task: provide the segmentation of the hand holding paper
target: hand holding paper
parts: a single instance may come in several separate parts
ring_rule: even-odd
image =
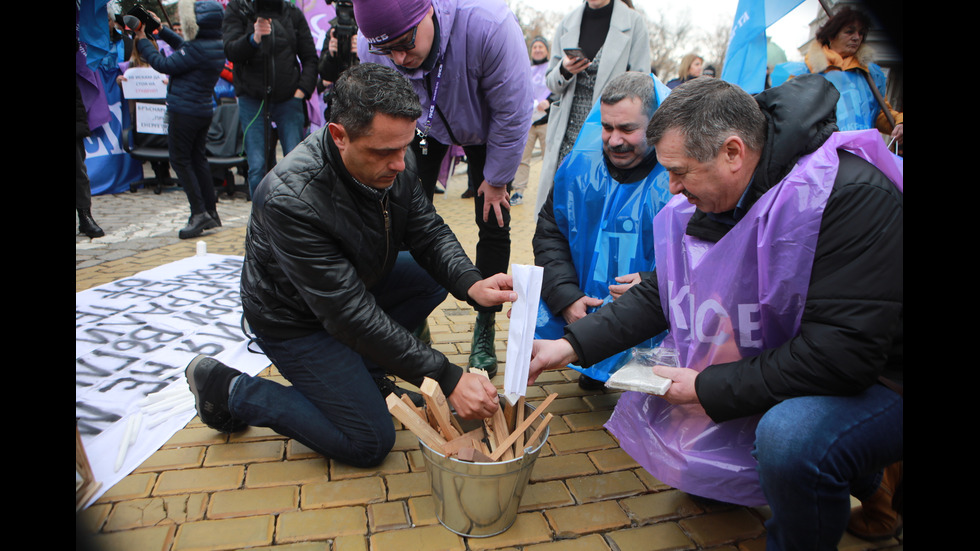
[[[499,273],[482,280],[472,285],[467,292],[474,301],[483,306],[494,306],[517,300],[518,296],[514,291],[512,276],[504,273]]]

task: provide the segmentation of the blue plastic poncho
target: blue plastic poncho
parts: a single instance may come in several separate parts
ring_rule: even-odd
[[[880,107],[863,74],[857,70],[842,71],[832,70],[820,74],[831,82],[840,93],[836,111],[838,129],[843,131],[872,129],[876,127],[875,121],[880,111]],[[776,66],[771,75],[771,82],[773,87],[780,85],[791,77],[809,73],[809,69],[804,62],[788,62]],[[867,68],[880,93],[885,94],[886,78],[878,64],[871,63]]]
[[[556,172],[554,183],[554,214],[557,225],[568,241],[581,290],[588,296],[611,302],[608,286],[616,283],[615,277],[632,273],[653,271],[655,264],[653,226],[653,218],[669,200],[668,174],[659,164],[642,181],[622,185],[612,178],[603,159],[600,109],[598,101],[584,123],[575,144]],[[553,315],[543,299],[539,304],[535,339],[557,339],[563,335],[564,318]],[[592,378],[604,381],[630,358],[628,350],[586,368],[570,365],[575,369]],[[657,107],[665,99],[670,90],[654,77]],[[666,332],[639,345],[642,349],[655,347],[663,340]]]

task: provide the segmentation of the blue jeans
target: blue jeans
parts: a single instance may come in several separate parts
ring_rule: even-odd
[[[762,417],[756,432],[756,448],[753,453],[759,464],[760,481],[773,516],[767,522],[767,550],[836,549],[848,523],[850,511],[849,494],[864,500],[877,489],[883,468],[903,458],[903,397],[881,385],[875,385],[856,396],[811,396],[789,399],[773,407]]]
[[[254,426],[267,427],[296,440],[325,456],[359,467],[375,466],[384,460],[394,444],[395,433],[390,414],[373,378],[385,376],[384,369],[368,361],[323,330],[307,336],[282,340],[256,335],[260,346],[278,370],[293,386],[284,386],[268,379],[241,375],[233,384],[229,399],[229,408],[234,418]],[[392,274],[370,290],[381,308],[395,321],[411,332],[447,297],[447,292],[421,268],[407,252],[401,252]]]
[[[238,101],[240,121],[244,136],[243,141],[248,164],[248,181],[251,197],[266,173],[266,149],[263,100],[239,95]],[[302,99],[292,98],[271,105],[270,118],[276,125],[276,129],[284,155],[288,154],[305,136],[305,105]]]

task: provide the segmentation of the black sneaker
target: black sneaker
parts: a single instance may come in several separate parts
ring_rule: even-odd
[[[245,429],[248,425],[233,418],[228,408],[229,388],[232,379],[242,373],[237,370],[231,368],[212,358],[202,355],[198,355],[190,362],[185,370],[185,374],[189,387],[195,398],[196,408],[201,420],[209,427],[220,432],[228,433],[237,432]]]
[[[383,398],[387,398],[389,394],[394,393],[399,399],[406,394],[417,408],[425,405],[424,399],[421,394],[403,388],[396,385],[393,380],[387,377],[376,377],[374,380]]]
[[[578,383],[579,387],[584,390],[588,390],[592,391],[597,390],[602,390],[605,388],[605,384],[603,381],[592,378],[585,375],[581,374],[579,378]]]

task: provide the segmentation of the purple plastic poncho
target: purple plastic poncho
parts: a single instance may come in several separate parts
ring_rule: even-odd
[[[687,223],[696,208],[682,196],[674,197],[654,220],[658,278],[664,310],[670,325],[670,335],[664,345],[677,347],[680,365],[700,371],[713,364],[735,361],[781,345],[799,332],[822,215],[837,174],[839,147],[872,162],[902,190],[904,161],[888,152],[877,131],[835,132],[819,150],[802,158],[786,178],[762,196],[737,225],[716,244],[685,235]],[[759,415],[714,424],[699,405],[672,405],[658,396],[628,391],[622,395],[606,427],[618,438],[623,449],[660,481],[691,494],[747,506],[759,506],[767,503],[759,486],[755,459],[751,456]]]

